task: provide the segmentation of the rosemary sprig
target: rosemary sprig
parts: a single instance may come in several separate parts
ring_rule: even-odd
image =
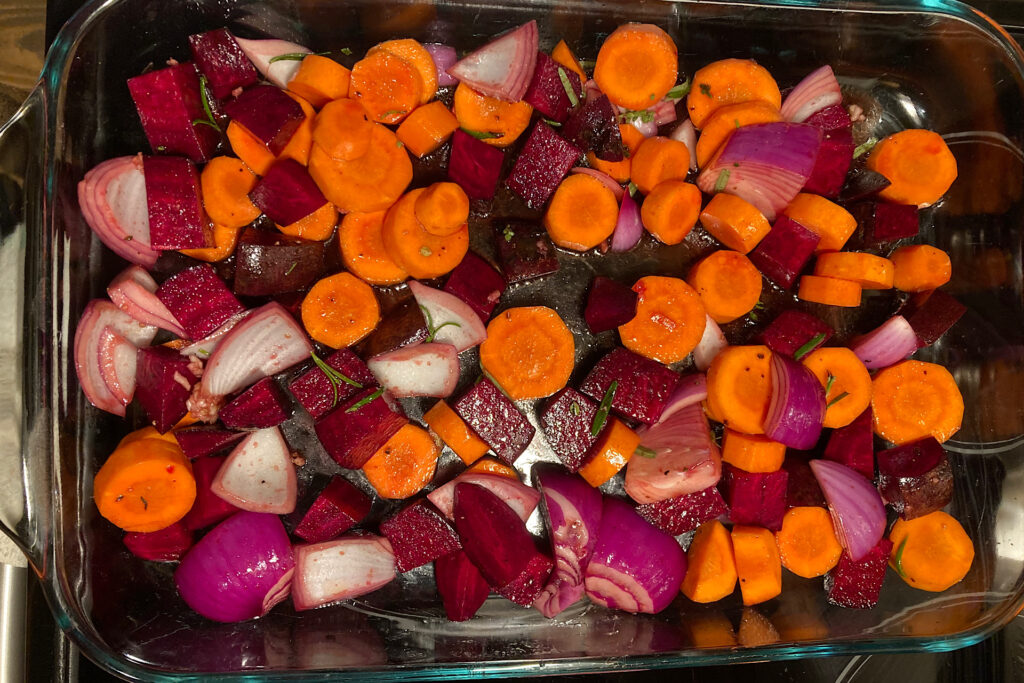
[[[208,86],[208,81],[206,76],[200,76],[200,94],[202,107],[207,117],[207,120],[199,119],[193,120],[193,125],[206,125],[220,132],[221,130],[213,114],[209,99]]]
[[[650,110],[629,110],[622,113],[619,118],[624,123],[637,123],[635,122],[649,123],[654,120],[654,112]]]
[[[795,351],[793,356],[794,360],[799,361],[813,350],[825,339],[825,335],[822,333],[817,333]]]
[[[383,394],[384,390],[383,388],[379,388],[345,410],[346,413],[351,413],[356,411],[375,400]]]
[[[827,403],[826,408],[829,408],[848,396],[850,392],[843,392]]]
[[[687,96],[692,88],[691,81],[689,78],[682,83],[670,89],[666,95],[666,99],[672,99],[677,100]]]
[[[901,578],[906,578],[906,574],[902,567],[902,558],[909,536],[905,536],[901,542],[894,557],[894,569]]]
[[[720,173],[716,181],[714,188],[714,192],[720,192],[724,191],[727,185],[729,178],[731,172],[727,169],[723,169]]]
[[[314,363],[326,376],[332,387],[333,393],[333,400],[331,406],[336,405],[339,399],[338,389],[341,383],[345,383],[350,385],[359,389],[363,388],[362,384],[348,377],[331,366],[317,356],[315,352],[311,352],[311,356]]]
[[[858,158],[869,151],[877,144],[878,140],[873,137],[871,137],[863,143],[855,148],[853,155],[853,158]]]
[[[831,372],[827,372],[827,379],[825,388],[825,392],[826,396],[829,394],[836,378]]]
[[[570,102],[571,107],[576,107],[579,103],[579,98],[577,94],[574,90],[566,72],[562,67],[558,67],[557,71],[562,85]]]
[[[657,452],[652,449],[643,446],[639,446],[635,449],[634,453],[639,456],[651,459],[655,458],[657,456]]]
[[[479,131],[463,128],[461,130],[471,136],[479,140],[495,139],[504,137],[504,133],[485,131]]]
[[[421,304],[419,306],[427,324],[428,335],[425,341],[427,343],[433,342],[438,332],[443,328],[447,326],[453,326],[461,328],[461,324],[454,321],[446,321],[435,327],[431,312],[426,307]]]
[[[618,385],[617,380],[613,380],[603,396],[591,425],[591,436],[596,437],[604,426],[607,420],[614,398]]]

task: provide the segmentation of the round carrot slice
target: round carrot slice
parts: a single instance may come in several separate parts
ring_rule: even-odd
[[[309,173],[328,200],[344,213],[357,212],[371,212],[386,209],[398,200],[412,180],[412,164],[408,154],[393,132],[383,125],[373,124],[371,131],[370,144],[365,154],[354,160],[346,161],[333,158],[318,144],[313,144],[309,160]]]
[[[346,269],[371,285],[390,285],[404,282],[408,277],[408,273],[390,258],[384,246],[382,234],[386,212],[380,211],[369,213],[348,213],[342,221],[339,234],[339,246]]]
[[[848,347],[826,347],[817,349],[802,360],[803,364],[811,370],[826,390],[826,411],[824,426],[830,428],[839,428],[850,424],[870,405],[872,393],[872,386],[870,374],[864,364]]]
[[[594,79],[600,89],[612,103],[630,110],[642,110],[661,100],[676,83],[678,75],[678,53],[676,45],[668,34],[657,26],[650,24],[629,23],[620,26],[607,37],[600,48],[594,70]]]
[[[454,97],[454,113],[461,128],[474,133],[486,143],[496,147],[506,147],[512,144],[525,130],[530,123],[533,107],[524,101],[510,103],[481,94],[461,82],[456,89]]]
[[[611,235],[617,223],[618,203],[612,191],[598,179],[584,174],[573,174],[564,179],[555,191],[543,220],[546,229],[553,242],[560,247],[582,252],[597,246]]]
[[[690,232],[696,223],[701,208],[702,194],[697,186],[681,180],[670,180],[658,183],[645,199],[641,207],[641,216],[644,227],[661,242],[671,245],[680,243]]]
[[[771,375],[770,371],[771,351],[765,346],[729,346],[722,350],[713,360],[707,374],[708,398],[708,407],[714,418],[733,430],[749,434],[764,434],[764,425],[771,399]]]
[[[752,60],[730,58],[714,62],[698,70],[693,76],[693,86],[687,98],[687,107],[691,120],[696,128],[701,129],[716,110],[728,105],[755,100],[759,100],[771,105],[777,110],[781,108],[781,93],[776,82],[769,72]]]
[[[450,182],[437,182],[426,188],[416,201],[414,209],[416,217],[428,233],[439,236],[446,236],[458,231],[467,223],[470,208],[469,199],[464,190],[458,184]]]
[[[963,398],[950,372],[942,365],[914,360],[907,360],[880,371],[874,376],[871,401],[875,433],[898,446],[930,435],[940,442],[945,442],[960,429],[964,410]]]
[[[632,320],[618,328],[623,346],[639,354],[666,364],[679,362],[692,352],[703,336],[707,315],[698,295],[691,286],[681,279],[661,276],[646,276],[634,283],[633,289],[638,295],[636,314]]]
[[[893,544],[889,564],[908,585],[925,591],[940,592],[946,590],[963,579],[972,565],[975,553],[973,542],[957,520],[943,511],[936,511],[911,520],[897,519],[888,537]]]
[[[437,68],[430,54],[421,43],[412,39],[397,39],[383,42],[371,48],[367,54],[372,54],[378,50],[384,50],[400,57],[405,60],[415,68],[419,74],[423,85],[419,104],[425,104],[433,98],[437,90]]]
[[[876,144],[867,160],[867,167],[885,176],[891,184],[878,193],[886,200],[897,203],[914,205],[924,208],[938,201],[948,190],[957,176],[956,160],[941,136],[932,131],[917,129],[908,129],[889,136]]]
[[[418,279],[429,279],[442,276],[455,268],[461,262],[469,248],[469,229],[465,224],[452,234],[444,236],[433,235],[426,231],[417,219],[415,213],[416,202],[425,191],[422,187],[407,193],[387,211],[382,233],[384,247],[391,259],[411,276]]]
[[[656,136],[646,139],[631,158],[631,180],[644,195],[650,194],[658,184],[669,180],[684,180],[689,172],[689,151],[684,143],[669,138]]]
[[[221,156],[211,159],[203,169],[200,178],[203,203],[207,214],[214,223],[229,228],[240,228],[259,218],[260,211],[249,198],[248,194],[256,185],[257,179],[254,173],[239,159]]]
[[[191,249],[180,249],[181,253],[196,259],[208,262],[217,262],[225,260],[234,253],[238,239],[243,229],[242,227],[229,227],[214,223],[213,228],[214,247],[210,247]]]
[[[480,361],[482,367],[513,400],[548,397],[566,386],[575,364],[575,348],[573,335],[555,310],[541,306],[508,309],[494,318],[487,326],[487,337],[480,347]]]
[[[311,288],[301,304],[301,316],[303,324],[312,339],[333,348],[347,347],[361,340],[376,327],[380,319],[380,311],[377,299],[371,287],[350,273],[343,272],[321,279]]]
[[[275,224],[278,230],[284,234],[312,241],[323,241],[328,239],[333,232],[338,222],[338,213],[336,208],[328,202],[312,213],[290,224],[284,226]]]
[[[312,140],[331,158],[344,161],[351,161],[366,154],[370,146],[374,124],[369,118],[367,111],[359,101],[347,97],[329,102],[324,106],[314,119],[312,130]]]
[[[735,251],[719,249],[692,266],[686,281],[696,290],[707,313],[716,323],[728,323],[750,312],[757,304],[760,299],[762,288],[762,275],[746,256]]]
[[[822,507],[793,507],[784,515],[781,529],[776,534],[776,540],[783,567],[800,577],[811,578],[822,576],[836,566],[842,553],[842,547],[836,537],[832,520],[828,511]]]
[[[440,450],[439,446],[428,432],[420,427],[412,424],[406,424],[385,443],[362,467],[368,481],[382,498],[393,499],[403,499],[411,497],[423,489],[433,479]]]
[[[369,54],[353,66],[350,78],[350,96],[361,103],[368,113],[371,120],[379,123],[392,124],[399,123],[420,104],[424,87],[423,81],[417,68],[407,60],[392,52],[381,50]]]

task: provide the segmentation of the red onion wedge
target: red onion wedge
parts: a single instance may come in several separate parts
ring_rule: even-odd
[[[343,537],[320,543],[295,546],[295,575],[292,587],[292,598],[297,611],[307,610],[327,604],[360,596],[378,589],[393,580],[396,576],[395,557],[391,544],[386,538],[373,535]]]
[[[454,519],[454,494],[456,485],[460,483],[471,483],[484,487],[504,501],[525,522],[530,516],[540,500],[540,494],[534,489],[508,477],[481,473],[465,473],[430,492],[427,497],[441,513],[450,520]]]
[[[276,426],[250,433],[231,453],[218,471],[210,486],[211,491],[220,498],[243,510],[280,514],[289,514],[295,510],[297,488],[295,468],[291,459],[291,452],[280,431]]]
[[[77,191],[80,208],[87,223],[100,240],[116,253],[130,262],[152,268],[155,264],[161,252],[150,247],[150,232],[146,190],[141,155],[112,158],[105,161],[88,171],[78,185]]]
[[[832,461],[817,459],[809,463],[826,499],[838,539],[854,562],[859,561],[869,553],[882,538],[886,525],[885,508],[879,492],[869,480],[859,473],[844,465]]]
[[[131,402],[135,392],[138,348],[111,327],[103,327],[100,337],[98,353],[98,361],[103,379],[108,389],[116,399],[126,406]]]
[[[653,115],[653,122],[655,126],[659,126],[675,122],[677,119],[676,106],[675,101],[665,99],[660,101],[648,109]]]
[[[611,250],[617,252],[628,251],[638,244],[643,234],[643,226],[639,206],[629,192],[623,192],[616,226],[612,235]]]
[[[601,493],[578,476],[571,474],[556,466],[541,465],[534,469],[534,477],[544,502],[542,509],[555,560],[555,567],[546,585],[533,604],[545,617],[553,618],[584,596],[584,571],[596,544],[602,509]]]
[[[729,345],[727,340],[718,325],[710,316],[706,316],[706,324],[702,338],[693,352],[696,368],[702,372],[707,370],[718,353]]]
[[[585,571],[586,595],[596,604],[633,613],[656,613],[665,609],[679,592],[681,583],[686,571],[686,556],[674,537],[658,529],[642,518],[627,502],[605,496],[596,546]]]
[[[688,118],[672,131],[670,138],[682,142],[686,145],[690,156],[690,170],[695,171],[698,167],[696,152],[696,134],[695,127]]]
[[[367,366],[381,386],[397,398],[412,397],[447,397],[453,393],[457,384],[459,375],[458,353],[453,345],[430,342],[401,348],[372,357],[367,362]]]
[[[629,122],[638,132],[646,138],[655,137],[658,133],[658,128],[653,119],[645,120],[640,117],[632,117]]]
[[[842,103],[842,97],[840,86],[830,66],[826,65],[814,71],[797,84],[783,102],[780,111],[783,120],[797,123],[801,123],[817,112],[829,106]]]
[[[253,312],[250,310],[246,310],[232,316],[213,332],[203,339],[194,342],[184,347],[180,351],[181,355],[196,357],[204,361],[210,358],[213,352],[217,347],[222,339],[240,322]]]
[[[262,616],[289,594],[294,566],[294,560],[289,539],[280,518],[276,515],[242,511],[235,514],[211,530],[185,555],[174,575],[174,579],[181,596],[192,609],[211,620],[222,622],[238,622]]]
[[[531,80],[536,65],[539,37],[536,21],[532,20],[504,34],[465,57],[447,70],[448,75],[456,78],[480,93],[506,101],[517,102],[523,98]]]
[[[704,373],[693,373],[681,376],[672,394],[669,398],[664,409],[658,419],[658,423],[665,422],[675,413],[690,406],[704,401],[707,397],[707,388],[706,377]]]
[[[571,173],[588,175],[598,180],[612,191],[617,200],[621,200],[624,192],[624,188],[607,174],[592,168],[584,167],[575,167],[570,170]]]
[[[458,60],[456,50],[452,47],[448,45],[437,43],[426,43],[422,46],[430,53],[436,69],[438,86],[442,87],[455,85],[460,81],[448,73],[448,69],[452,67]]]
[[[855,355],[862,361],[867,369],[872,370],[885,368],[911,356],[918,349],[918,340],[914,329],[902,315],[895,315],[876,329],[866,334],[854,338],[850,346]]]
[[[807,367],[783,354],[773,353],[771,359],[771,399],[764,425],[765,436],[795,449],[804,450],[812,448],[817,442],[821,434],[826,408],[824,387]]]
[[[121,388],[117,397],[107,385],[106,378],[116,376],[118,368],[124,375],[123,358],[121,363],[116,363],[112,354],[117,354],[117,344],[104,343],[104,331],[109,329],[136,347],[149,345],[157,331],[155,327],[145,325],[133,319],[110,302],[103,299],[93,299],[86,307],[75,331],[74,357],[77,376],[87,398],[96,408],[124,417],[127,401],[123,400],[128,393]],[[103,367],[110,365],[105,373]]]
[[[236,41],[245,54],[249,58],[264,77],[279,88],[286,88],[289,81],[294,77],[302,63],[302,59],[275,59],[284,55],[311,54],[309,49],[301,45],[283,40],[271,39],[246,39],[235,37]]]
[[[486,337],[486,330],[480,318],[468,304],[458,297],[447,292],[429,287],[415,280],[408,280],[408,286],[434,332],[432,341],[452,345],[460,353],[481,343]]]
[[[138,265],[133,265],[121,272],[110,284],[107,289],[108,296],[115,305],[139,322],[166,330],[183,339],[186,335],[184,329],[163,303],[156,297],[157,283],[147,271]]]
[[[654,452],[653,457],[639,453],[634,454],[627,465],[624,488],[631,498],[641,504],[650,503],[703,490],[718,483],[722,468],[720,452],[714,443],[700,401],[701,391],[693,389],[688,397],[679,401],[693,401],[683,407],[665,409],[667,414],[641,435],[641,447]],[[702,395],[706,397],[706,388]]]

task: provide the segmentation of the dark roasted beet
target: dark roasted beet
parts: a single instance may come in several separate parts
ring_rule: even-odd
[[[211,491],[210,485],[226,459],[226,455],[218,457],[203,457],[192,461],[192,472],[196,482],[196,498],[191,509],[183,520],[188,529],[193,530],[203,529],[223,520],[240,510]]]
[[[583,152],[593,151],[598,158],[605,161],[621,161],[624,157],[624,148],[618,126],[618,120],[614,107],[606,96],[602,94],[597,97],[588,97],[583,105],[574,111],[561,129],[562,136]]]
[[[234,89],[251,85],[257,82],[259,75],[255,67],[242,50],[229,30],[225,28],[221,28],[189,36],[189,45],[197,69],[205,76],[214,97],[222,99],[230,95]]]
[[[883,537],[875,547],[860,562],[853,562],[844,550],[836,567],[826,575],[824,583],[829,602],[842,607],[864,609],[874,607],[878,601],[893,543]]]
[[[820,239],[818,235],[804,226],[786,216],[779,216],[769,232],[749,255],[751,261],[763,275],[783,289],[789,289],[812,256]]]
[[[184,328],[190,339],[199,340],[213,332],[231,317],[245,310],[211,266],[206,263],[179,272],[166,280],[158,289],[156,293],[158,299],[165,305]]]
[[[704,490],[638,506],[636,510],[642,517],[658,528],[672,535],[677,535],[694,530],[706,521],[717,518],[729,510],[716,485]]]
[[[822,335],[819,341],[807,349],[805,353],[809,353],[826,343],[833,336],[834,332],[831,327],[815,316],[805,312],[794,309],[786,309],[761,333],[761,341],[774,352],[781,353],[792,357],[794,353],[817,336]]]
[[[456,296],[468,304],[486,324],[506,287],[505,279],[488,263],[474,252],[470,250],[459,264],[450,274],[444,286],[444,290]]]
[[[858,167],[851,170],[839,194],[839,200],[843,202],[853,202],[863,200],[877,193],[892,183],[882,175],[865,167]]]
[[[787,472],[786,508],[799,507],[824,507],[826,503],[824,496],[807,458],[799,455],[787,454],[781,468]]]
[[[605,355],[587,375],[580,387],[580,391],[599,403],[614,380],[618,383],[611,407],[619,413],[647,424],[653,424],[661,415],[679,380],[679,375],[661,364],[620,347]]]
[[[636,316],[637,293],[628,286],[603,276],[596,276],[592,283],[587,298],[584,314],[584,318],[591,331],[595,334],[614,329],[632,320]]]
[[[826,135],[834,131],[841,129],[848,129],[851,125],[851,119],[846,109],[839,103],[824,108],[813,114],[804,121],[804,123],[817,127]]]
[[[375,329],[361,344],[359,349],[362,356],[368,358],[404,347],[425,342],[429,334],[425,318],[415,299],[410,296],[400,302],[385,313]]]
[[[735,524],[747,524],[765,527],[776,532],[781,528],[783,517],[787,509],[787,489],[788,473],[784,470],[768,473],[750,473],[725,463],[723,467],[722,481],[720,485],[724,492],[724,497],[730,511],[730,521]]]
[[[574,71],[563,68],[545,53],[539,51],[532,79],[523,99],[532,106],[544,117],[562,123],[568,118],[572,105],[562,80],[562,74],[566,77],[573,92],[577,95],[583,91],[579,76]]]
[[[264,230],[247,229],[241,236],[235,252],[235,274],[233,285],[235,294],[247,296],[263,296],[274,295],[306,289],[325,274],[325,248],[323,242],[307,240]]]
[[[277,426],[289,418],[287,399],[283,392],[272,378],[266,377],[254,384],[219,410],[219,418],[224,425],[232,429],[261,429]]]
[[[467,620],[474,616],[485,601],[490,591],[490,586],[463,550],[436,559],[434,567],[435,580],[448,620],[457,622]]]
[[[543,276],[557,271],[559,267],[555,249],[544,229],[531,223],[516,221],[497,223],[495,230],[495,239],[498,249],[498,257],[501,268],[507,282],[511,284]]]
[[[513,464],[528,446],[535,433],[535,429],[523,414],[488,378],[484,377],[453,404],[452,408],[497,456],[509,464]]]
[[[858,472],[870,480],[874,480],[875,468],[875,462],[873,442],[872,411],[870,406],[849,425],[833,430],[824,451],[825,458],[842,464]]]
[[[157,531],[145,533],[137,532],[128,532],[123,539],[125,545],[135,556],[145,560],[163,562],[178,561],[181,557],[192,545],[192,532],[181,521]]]
[[[315,423],[315,429],[317,436],[327,452],[340,466],[350,469],[358,469],[397,432],[409,421],[403,414],[394,409],[379,389],[367,388],[352,396]]]
[[[201,200],[199,176],[193,163],[185,157],[163,156],[145,156],[143,161],[151,245],[154,249],[176,249],[212,247],[212,236]]]
[[[242,91],[235,99],[224,104],[224,113],[264,143],[272,154],[276,155],[280,154],[305,117],[300,105],[281,89],[270,85],[258,85]]]
[[[446,519],[426,499],[420,499],[403,508],[380,524],[380,531],[390,542],[395,554],[396,566],[399,572],[405,572],[460,550],[461,546],[458,535]]]
[[[235,444],[246,435],[242,432],[232,431],[213,425],[194,425],[174,431],[174,436],[185,455],[192,460],[216,454]]]
[[[493,198],[498,186],[499,178],[504,160],[504,155],[501,150],[473,137],[460,129],[455,131],[452,138],[448,169],[448,179],[460,185],[470,199],[489,200]]]
[[[161,346],[151,346],[139,350],[137,358],[136,385],[135,398],[143,408],[151,422],[158,431],[164,433],[173,427],[187,412],[186,402],[194,385],[199,381],[190,369],[190,359],[167,347]]]
[[[919,221],[918,210],[916,206],[871,201],[850,205],[849,210],[856,219],[862,231],[864,244],[869,247],[876,247],[902,239],[916,237],[919,232]]]
[[[953,498],[953,475],[946,452],[938,441],[930,436],[914,442],[901,445],[878,453],[878,488],[884,500],[905,520],[913,519],[944,508]]]
[[[569,471],[576,472],[583,463],[586,456],[598,438],[591,434],[591,428],[598,406],[588,398],[571,387],[566,387],[551,398],[540,414],[541,427],[551,448]]]
[[[914,294],[899,311],[913,329],[918,339],[919,348],[933,344],[959,320],[967,310],[965,306],[952,296],[939,288]]]
[[[343,533],[363,521],[369,513],[372,503],[371,499],[347,480],[339,475],[335,475],[316,498],[301,519],[294,531],[295,535],[310,543],[317,543],[332,539]]]
[[[555,191],[559,184],[582,155],[582,151],[559,135],[548,125],[537,120],[506,181],[506,185],[532,208],[541,208]]]
[[[349,349],[340,349],[324,359],[326,364],[351,381],[347,382],[339,377],[333,383],[319,366],[314,366],[291,382],[288,388],[299,403],[316,421],[328,412],[337,404],[345,401],[364,388],[377,386],[376,380],[364,362]]]
[[[298,221],[315,212],[328,202],[303,165],[292,159],[287,158],[276,162],[258,182],[249,195],[253,203],[268,217],[279,225],[289,225]]]
[[[197,120],[207,120],[201,101],[199,77],[193,65],[186,62],[159,69],[128,79],[127,84],[145,133],[152,150],[170,154],[181,154],[198,163],[205,162],[213,156],[219,139],[218,133],[209,126],[193,124]]]
[[[853,159],[854,146],[851,132],[849,128],[840,128],[824,135],[810,176],[804,186],[803,191],[819,194],[826,197],[837,198],[843,186]]]

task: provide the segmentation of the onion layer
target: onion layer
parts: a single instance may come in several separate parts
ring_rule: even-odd
[[[607,174],[592,168],[584,167],[573,167],[570,172],[576,174],[582,174],[591,176],[598,180],[612,191],[617,200],[621,200],[624,192],[624,188]]]
[[[643,226],[639,206],[628,192],[623,192],[617,222],[611,239],[611,250],[617,252],[628,251],[637,245],[643,235]]]
[[[781,106],[780,113],[783,120],[797,123],[801,123],[817,112],[829,106],[841,103],[842,97],[840,86],[830,66],[824,65],[807,76],[795,86]]]
[[[119,255],[131,262],[150,268],[154,266],[161,252],[150,247],[150,232],[146,190],[141,155],[112,158],[99,164],[85,174],[77,189],[79,205],[86,222],[101,241]]]
[[[883,536],[886,524],[884,504],[878,491],[866,477],[846,466],[829,460],[810,460],[810,466],[825,496],[838,539],[854,562],[860,561],[873,549]]]
[[[702,372],[707,370],[718,353],[728,346],[728,342],[718,325],[710,316],[706,316],[706,324],[702,338],[693,352],[696,368]]]
[[[139,322],[164,329],[184,339],[186,334],[180,323],[155,294],[158,285],[146,270],[137,265],[133,265],[121,272],[110,284],[107,289],[108,296],[115,305]]]
[[[504,34],[465,57],[447,70],[449,75],[465,83],[480,93],[506,101],[515,102],[522,100],[532,79],[536,64],[539,38],[536,21],[532,21]]]
[[[310,609],[329,603],[352,598],[371,592],[389,583],[396,575],[394,551],[387,538],[371,535],[361,536],[348,536],[321,543],[299,546],[295,549],[296,561],[296,573],[293,585],[292,595],[296,610]]]
[[[869,370],[882,369],[910,357],[918,349],[918,340],[914,329],[902,315],[896,315],[874,330],[853,340],[850,348]]]
[[[795,449],[805,450],[815,446],[821,433],[826,409],[824,389],[813,373],[805,366],[781,353],[773,353],[771,359],[771,379],[772,389],[770,405],[764,425],[765,436]]]
[[[696,152],[696,132],[691,120],[687,119],[674,129],[670,136],[673,139],[684,143],[687,147],[690,157],[690,170],[695,171],[698,167]]]
[[[721,476],[721,459],[719,451],[712,438],[699,396],[706,396],[706,388],[701,391],[697,383],[686,398],[678,400],[676,408],[667,408],[657,423],[641,435],[641,446],[655,452],[653,458],[635,453],[626,466],[625,488],[628,495],[640,504],[651,503],[703,490],[718,483]],[[677,406],[684,401],[691,401],[683,407]]]
[[[455,85],[459,82],[457,78],[448,73],[448,69],[452,67],[457,61],[457,54],[455,48],[448,45],[437,43],[425,43],[423,46],[431,56],[433,60],[437,74],[437,80],[438,86],[450,86]]]

